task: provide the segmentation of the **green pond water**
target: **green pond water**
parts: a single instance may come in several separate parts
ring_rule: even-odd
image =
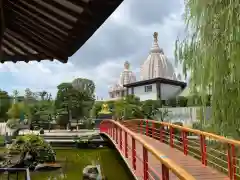
[[[127,168],[123,161],[121,160],[120,156],[116,150],[107,148],[102,149],[84,150],[79,149],[63,150],[56,150],[57,156],[57,161],[62,164],[62,169],[54,171],[42,172],[31,172],[31,180],[56,180],[60,179],[67,180],[81,180],[83,167],[84,168],[86,165],[93,164],[90,162],[99,159],[100,164],[102,167],[103,173],[107,180],[132,180],[133,178]],[[65,175],[65,178],[62,177]]]

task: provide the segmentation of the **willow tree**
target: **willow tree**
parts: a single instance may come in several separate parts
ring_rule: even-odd
[[[177,61],[183,65],[183,70],[185,74],[190,73],[191,77],[192,90],[197,90],[201,97],[205,97],[206,95],[210,84],[212,95],[212,114],[211,123],[214,131],[220,134],[236,138],[240,138],[240,56],[240,23],[239,19],[240,5],[239,0],[216,0],[212,1],[202,0],[185,0],[185,11],[184,16],[186,24],[186,30],[187,34],[184,39],[176,41],[176,48],[175,53]]]

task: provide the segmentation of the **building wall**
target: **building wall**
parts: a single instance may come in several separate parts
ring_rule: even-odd
[[[176,86],[167,84],[161,84],[161,92],[160,90],[161,94],[161,98],[162,100],[166,100],[177,96],[181,91],[182,93],[182,88],[180,86]]]
[[[174,107],[172,108],[160,108],[161,112],[162,111],[165,109],[167,109],[168,113],[168,114],[164,119],[165,122],[169,122],[172,123],[177,122],[181,122],[185,125],[183,126],[187,126],[191,127],[193,123],[199,121],[200,119],[200,117],[201,107]],[[204,110],[204,119],[206,120],[206,124],[210,119],[211,113],[211,107],[206,107]],[[162,116],[158,115],[157,115],[157,119],[160,120]]]
[[[145,92],[145,86],[142,86],[134,87],[134,95],[139,97],[141,101],[149,100],[149,99],[153,100],[157,100],[157,97],[156,84],[151,84],[147,85],[147,86],[151,85],[152,87],[152,91],[150,92]],[[129,94],[131,94],[131,88],[129,88]]]

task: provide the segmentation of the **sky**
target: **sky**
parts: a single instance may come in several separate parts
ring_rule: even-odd
[[[125,0],[116,10],[94,34],[69,60],[67,64],[63,64],[57,61],[48,61],[24,63],[24,62],[0,64],[0,89],[6,90],[11,94],[16,88],[22,95],[27,87],[34,91],[40,91],[45,90],[51,93],[55,97],[57,90],[56,86],[63,82],[71,82],[76,78],[87,78],[93,80],[96,86],[96,94],[98,97],[107,98],[109,86],[117,82],[125,61],[129,61],[131,65],[131,69],[139,80],[139,72],[141,64],[146,60],[153,41],[153,33],[158,32],[159,47],[163,48],[165,54],[172,63],[175,64],[174,53],[175,42],[177,38],[183,34],[185,25],[182,17],[184,0]],[[175,70],[181,73],[181,68],[179,67]]]

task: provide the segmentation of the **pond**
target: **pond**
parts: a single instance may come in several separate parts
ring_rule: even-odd
[[[91,160],[92,161],[99,159],[100,164],[101,164],[104,176],[107,177],[107,180],[132,180],[133,178],[131,174],[124,163],[121,159],[120,156],[116,150],[107,148],[100,149],[91,149],[93,150],[87,149],[75,149],[67,150],[69,149],[60,150],[56,150],[57,156],[57,162],[61,163],[63,168],[60,170],[44,172],[31,172],[31,180],[56,180],[60,179],[69,180],[81,180],[82,175],[82,171],[85,166],[91,164]],[[65,174],[65,178],[63,178],[64,176]]]

